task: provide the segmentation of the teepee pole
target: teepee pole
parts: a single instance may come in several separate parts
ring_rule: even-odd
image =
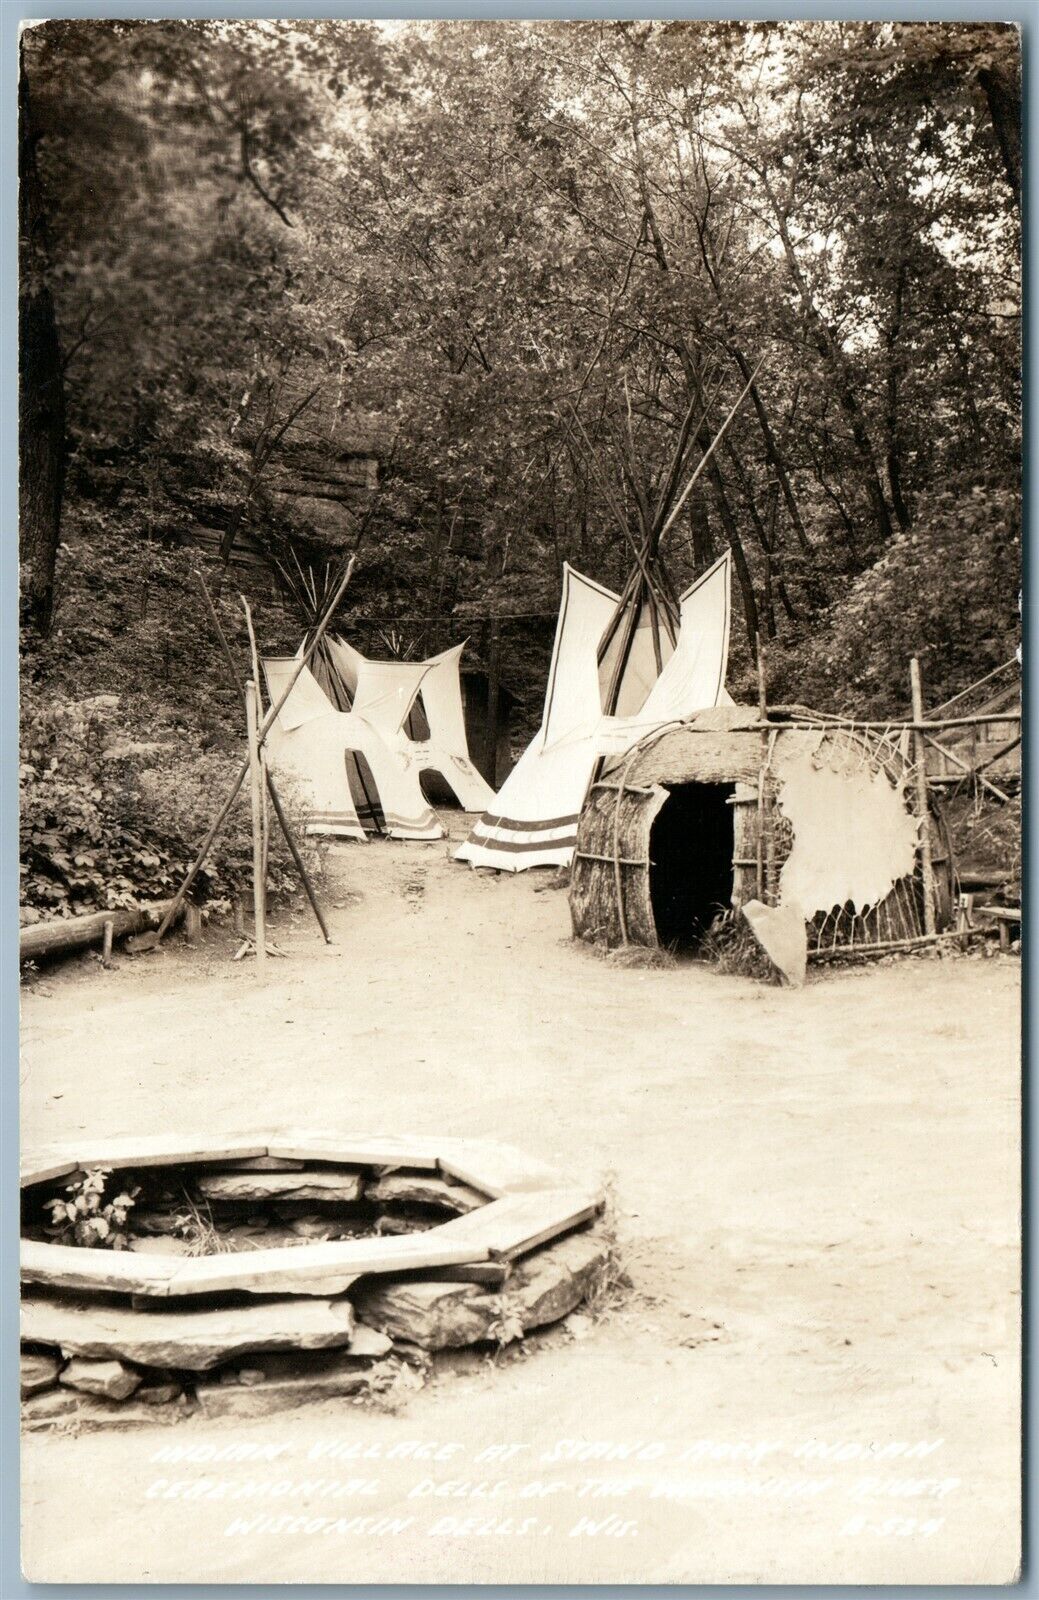
[[[171,924],[204,862],[250,771],[250,763],[248,757],[242,765],[190,868],[170,903],[163,919],[149,944],[150,949],[159,943]],[[307,667],[326,630],[351,578],[356,559],[355,554],[350,560],[332,599],[310,643],[305,650],[278,700],[270,709],[257,731],[258,744],[262,744],[285,704],[303,670]]]
[[[331,944],[332,940],[319,903],[316,891],[308,873],[290,823],[284,809],[270,768],[265,766],[265,778],[268,795],[302,885],[326,943]],[[239,679],[233,654],[201,572],[196,574],[228,671],[228,682],[233,685],[244,708],[244,690]]]
[[[709,397],[705,398],[703,380],[698,378],[699,387],[692,396],[681,426],[668,471],[665,475],[654,513],[653,524],[655,528],[660,526],[677,488],[690,439],[696,437],[707,420],[724,381],[723,377],[718,380]],[[694,428],[692,419],[702,402],[702,409]]]
[[[645,589],[640,585],[635,591],[623,617],[623,629],[619,653],[613,668],[603,705],[604,713],[611,716],[616,714],[623,677],[629,661],[644,601]]]
[[[254,940],[258,977],[264,978],[266,965],[266,893],[263,830],[262,756],[258,740],[258,691],[255,682],[250,679],[246,685],[246,705],[249,754],[253,872]]]
[[[266,748],[257,745],[260,778],[259,795],[260,817],[262,897],[265,927],[266,921],[267,888],[270,840],[270,816],[267,780],[269,775]],[[251,610],[245,597],[240,595],[245,614],[250,647],[252,678],[255,690],[255,704],[257,719],[262,718],[263,704],[259,654]]]
[[[753,370],[749,379],[718,430],[708,448],[702,456],[689,481],[676,502],[660,530],[658,543],[671,528],[696,482],[721,441],[743,400],[749,392],[764,361],[763,355]]]

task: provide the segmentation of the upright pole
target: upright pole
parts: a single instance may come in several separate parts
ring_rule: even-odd
[[[501,692],[500,679],[500,621],[497,615],[489,620],[487,716],[486,732],[488,756],[488,782],[495,791],[498,787],[497,772]]]
[[[915,808],[919,823],[919,844],[923,895],[924,933],[930,936],[936,932],[935,891],[926,766],[926,737],[920,725],[924,719],[924,711],[921,672],[918,658],[912,657],[910,664],[910,672],[913,720],[916,725],[913,734],[915,785]]]
[[[263,837],[261,758],[258,739],[257,688],[251,678],[246,685],[246,699],[252,827],[253,865],[254,937],[258,976],[263,977],[265,973],[266,952],[264,842]]]
[[[264,905],[266,908],[266,890],[270,836],[270,823],[268,806],[267,781],[268,776],[265,746],[257,742],[261,782],[260,793],[261,846],[262,862],[262,881],[264,889]],[[244,596],[240,596],[245,614],[250,645],[252,680],[254,688],[257,723],[262,715],[262,700],[259,655],[250,607]]]
[[[317,897],[287,816],[284,811],[270,768],[265,764],[265,780],[268,795],[284,836],[302,885],[326,943],[331,944],[332,940]],[[202,575],[197,573],[198,581],[228,669],[228,683],[234,685],[244,706],[244,689],[238,677],[234,657]],[[236,914],[235,931],[240,933],[242,929]],[[240,909],[237,899],[234,904]]]
[[[206,858],[215,838],[223,825],[250,771],[250,765],[248,757],[239,769],[220,810],[213,822],[192,864],[171,901],[167,911],[154,936],[155,945],[159,943],[171,924]],[[356,560],[355,554],[350,560],[339,584],[310,642],[296,663],[292,674],[275,704],[271,706],[258,730],[257,740],[262,743],[275,722],[303,670],[307,667],[327,629],[349,582]]]
[[[768,790],[768,772],[772,735],[767,723],[767,685],[765,651],[759,632],[755,632],[754,641],[757,675],[759,719],[762,725],[761,748],[758,783],[758,823],[757,878],[758,897],[767,905],[773,905],[776,899],[773,823],[770,794]]]

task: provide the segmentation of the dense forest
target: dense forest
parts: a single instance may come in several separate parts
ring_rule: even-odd
[[[543,692],[563,561],[618,587],[632,562],[623,522],[663,495],[680,440],[702,452],[742,390],[748,393],[668,538],[667,559],[681,581],[731,549],[735,584],[730,690],[752,696],[756,637],[766,646],[770,694],[835,710],[895,715],[908,703],[907,658],[920,655],[932,704],[1007,660],[1020,638],[1020,74],[1017,30],[992,24],[462,23],[53,21],[24,33],[20,82],[22,435],[23,897],[35,914],[165,892],[197,840],[242,733],[236,696],[223,679],[192,574],[203,563],[228,626],[243,639],[238,589],[250,585],[263,645],[294,645],[306,619],[256,561],[324,573],[358,551],[343,616],[386,650],[439,648],[468,634],[476,659],[490,651],[529,724]],[[247,859],[245,820],[213,865],[206,887],[219,900]]]

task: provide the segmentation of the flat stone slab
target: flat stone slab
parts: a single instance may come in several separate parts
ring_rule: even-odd
[[[232,1159],[247,1159],[264,1156],[269,1153],[264,1143],[242,1138],[210,1141],[197,1138],[184,1138],[173,1135],[137,1136],[119,1136],[96,1144],[85,1141],[82,1146],[76,1144],[73,1148],[77,1166],[83,1169],[97,1168],[126,1170],[165,1165],[201,1164]]]
[[[99,1428],[132,1428],[136,1426],[169,1425],[182,1419],[191,1409],[183,1399],[168,1404],[154,1405],[139,1403],[136,1396],[124,1402],[110,1401],[67,1388],[59,1388],[34,1396],[22,1403],[21,1420],[25,1431],[92,1431]]]
[[[479,1286],[464,1282],[443,1282],[420,1280],[373,1288],[359,1295],[356,1301],[358,1316],[391,1339],[405,1341],[429,1351],[466,1346],[489,1338],[491,1327],[502,1319],[502,1306],[498,1297],[489,1295]]]
[[[304,1169],[296,1172],[278,1171],[256,1171],[199,1175],[194,1181],[199,1193],[209,1200],[259,1202],[273,1200],[321,1201],[351,1203],[360,1199],[363,1185],[362,1177],[357,1172],[329,1167],[324,1169]]]
[[[441,1239],[441,1228],[396,1237],[348,1239],[187,1258],[135,1251],[117,1252],[47,1244],[30,1240],[21,1240],[21,1274],[23,1282],[161,1298],[238,1290],[258,1294],[290,1293],[327,1296],[343,1293],[357,1277],[369,1273],[393,1273],[488,1260],[488,1249],[477,1241]]]
[[[270,1156],[289,1159],[318,1160],[349,1166],[388,1168],[405,1167],[436,1171],[439,1141],[427,1136],[368,1135],[340,1137],[310,1134],[305,1130],[291,1130],[269,1140],[267,1150]]]
[[[607,1245],[593,1232],[565,1236],[547,1248],[518,1263],[508,1283],[503,1297],[508,1308],[518,1317],[524,1332],[558,1321],[582,1303],[603,1273],[607,1259]]]
[[[256,1294],[286,1293],[328,1295],[342,1293],[363,1274],[411,1271],[487,1259],[487,1249],[478,1242],[440,1240],[440,1228],[421,1233],[387,1238],[361,1238],[209,1256],[176,1263],[177,1271],[162,1287],[165,1295],[184,1295],[237,1289]]]
[[[56,1346],[66,1355],[95,1358],[116,1357],[150,1367],[203,1371],[246,1352],[350,1347],[355,1336],[354,1308],[348,1300],[292,1299],[220,1309],[135,1311],[124,1307],[26,1297],[22,1306],[22,1338],[28,1342]],[[356,1330],[363,1346],[358,1353],[369,1354],[367,1330]]]
[[[374,1287],[355,1297],[358,1316],[393,1339],[407,1341],[429,1351],[459,1347],[493,1338],[505,1343],[529,1331],[556,1321],[575,1309],[584,1299],[606,1264],[606,1244],[592,1233],[564,1238],[516,1267],[501,1294],[489,1294],[486,1289],[470,1283],[420,1280]]]
[[[84,1290],[163,1295],[175,1271],[184,1264],[179,1258],[134,1252],[118,1252],[52,1244],[22,1239],[20,1246],[20,1268],[22,1281]]]
[[[52,1158],[43,1150],[24,1160],[20,1168],[20,1187],[55,1181],[78,1170],[79,1164],[74,1157],[56,1155]]]
[[[60,1373],[59,1383],[67,1387],[115,1401],[124,1401],[141,1385],[141,1376],[128,1368],[118,1359],[95,1360],[76,1357]]]
[[[401,1203],[439,1206],[463,1215],[486,1203],[486,1195],[463,1183],[457,1183],[424,1173],[401,1173],[386,1175],[365,1184],[364,1199],[378,1203]]]
[[[298,1375],[269,1377],[262,1383],[242,1385],[211,1381],[198,1384],[195,1397],[203,1417],[263,1418],[274,1412],[291,1409],[323,1399],[336,1399],[375,1391],[382,1381],[392,1376],[394,1368],[380,1365],[360,1365],[347,1359],[333,1359],[322,1367]]]
[[[20,1394],[23,1399],[53,1387],[57,1382],[62,1363],[56,1358],[50,1355],[23,1351],[20,1355]]]

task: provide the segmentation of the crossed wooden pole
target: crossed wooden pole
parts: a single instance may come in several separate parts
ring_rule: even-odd
[[[326,942],[331,943],[331,938],[288,820],[269,771],[259,757],[265,741],[302,672],[308,665],[328,628],[351,578],[356,558],[352,556],[311,638],[277,700],[255,728],[250,727],[250,752],[238,772],[198,852],[154,934],[144,935],[136,948],[155,948],[171,926],[218,836],[247,777],[259,771],[266,775],[266,789],[316,918]],[[228,672],[248,709],[250,704],[249,685],[243,690],[239,682],[232,653],[203,580],[199,574],[199,582],[228,667]],[[258,814],[254,806],[254,876],[259,875],[259,882],[254,885],[257,906],[262,903],[263,849],[255,850]],[[256,930],[258,959],[262,962],[267,949],[263,940],[263,912],[259,918],[261,926]],[[250,680],[255,697],[259,688]]]

